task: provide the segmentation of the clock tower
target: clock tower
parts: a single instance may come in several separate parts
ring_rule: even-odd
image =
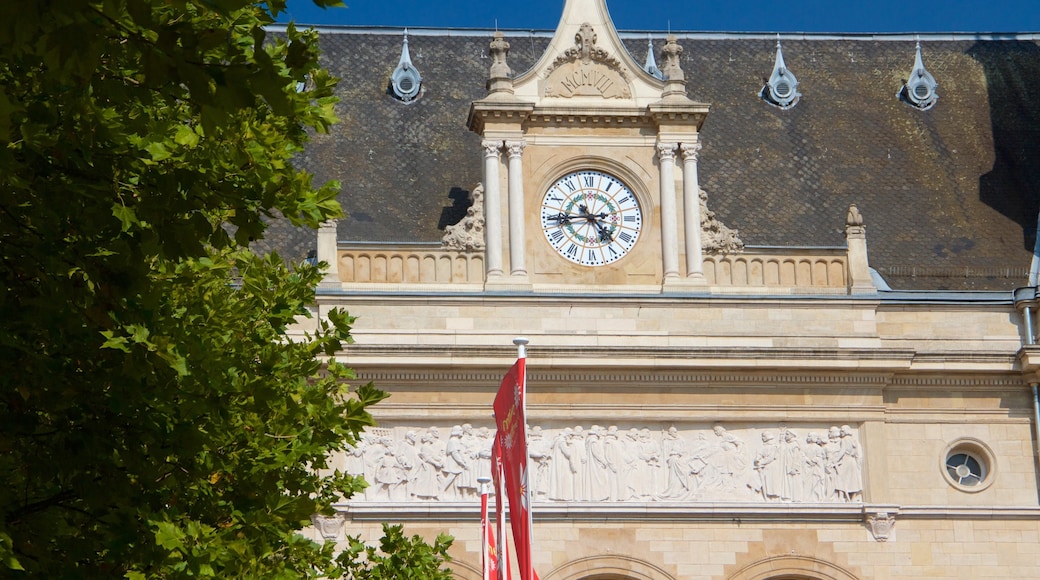
[[[543,56],[530,70],[514,78],[508,64],[509,45],[498,32],[490,46],[491,62],[487,97],[472,103],[468,127],[482,137],[487,289],[567,291],[581,290],[698,291],[706,288],[702,267],[700,190],[696,171],[700,129],[708,112],[708,105],[689,100],[680,59],[682,49],[671,35],[661,49],[663,81],[647,72],[628,54],[609,17],[604,0],[568,0],[555,34]]]

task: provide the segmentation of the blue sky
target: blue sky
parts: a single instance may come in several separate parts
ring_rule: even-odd
[[[1040,32],[1040,0],[645,0],[606,0],[616,27],[621,30],[657,30],[749,32],[753,31],[776,32]],[[296,22],[305,24],[413,27],[495,28],[516,29],[552,30],[556,27],[564,0],[424,0],[344,0],[348,8],[320,10],[308,0],[289,0],[290,15]]]

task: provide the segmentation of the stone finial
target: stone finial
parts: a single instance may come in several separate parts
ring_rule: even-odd
[[[483,251],[485,247],[485,222],[483,205],[484,201],[484,186],[478,183],[469,194],[473,204],[466,210],[466,215],[457,224],[447,226],[442,241],[442,246],[447,249],[462,251]]]
[[[489,47],[489,51],[492,58],[492,62],[487,87],[489,94],[502,93],[513,94],[513,84],[511,76],[512,71],[507,63],[507,58],[510,46],[508,42],[504,40],[504,34],[500,31],[496,31]]]
[[[850,204],[846,218],[846,230],[849,290],[852,294],[869,293],[876,293],[877,289],[871,277],[867,252],[864,220],[855,204]]]
[[[855,204],[850,204],[846,219],[846,227],[863,227],[864,225],[863,218]]]
[[[663,91],[662,96],[666,98],[670,96],[686,97],[686,83],[684,71],[681,69],[680,59],[683,49],[678,43],[676,35],[668,35],[665,45],[662,50],[662,54],[664,61],[661,71],[665,80],[665,87]]]

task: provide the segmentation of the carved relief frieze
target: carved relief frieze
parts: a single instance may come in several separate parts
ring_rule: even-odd
[[[547,97],[564,97],[597,96],[605,98],[631,98],[631,91],[629,86],[630,78],[627,69],[619,59],[606,50],[596,45],[597,36],[590,24],[584,23],[575,36],[575,45],[567,49],[557,57],[544,73],[542,84],[542,94]]]
[[[850,426],[793,426],[632,424],[628,425],[534,425],[528,430],[532,499],[553,502],[688,502],[709,501],[819,503],[862,503],[862,449],[855,429]],[[464,501],[479,498],[478,477],[490,476],[493,426],[451,425],[447,426],[402,426],[366,430],[357,446],[332,461],[332,466],[352,475],[363,475],[370,486],[353,501]]]

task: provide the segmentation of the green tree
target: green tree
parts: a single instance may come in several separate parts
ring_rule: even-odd
[[[360,430],[373,422],[366,409],[385,395],[370,385],[347,387],[350,371],[329,359],[349,338],[350,316],[334,311],[303,338],[287,340],[287,330],[311,305],[321,272],[308,264],[287,265],[275,255],[259,256],[248,250],[273,216],[311,227],[340,214],[336,183],[317,187],[291,163],[312,131],[324,131],[334,120],[333,79],[319,67],[316,34],[293,28],[275,38],[263,29],[284,7],[284,0],[40,0],[0,3],[0,446],[0,573],[52,577],[204,577],[293,578],[363,573],[363,551],[350,550],[337,563],[330,545],[317,545],[297,533],[313,514],[361,488],[361,481],[324,469],[327,454],[355,442]],[[389,529],[383,550],[406,555],[394,565],[440,571],[450,540],[441,537],[431,546]],[[338,0],[314,0],[322,7]]]

